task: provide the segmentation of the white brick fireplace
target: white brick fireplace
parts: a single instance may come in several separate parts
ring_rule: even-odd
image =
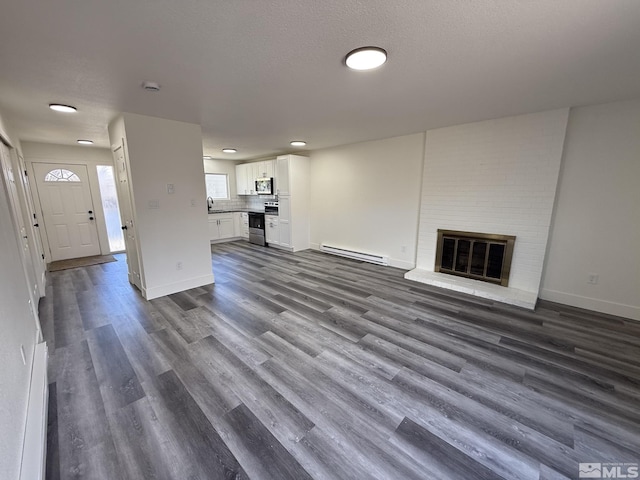
[[[538,296],[558,179],[569,109],[557,110],[479,122],[427,131],[426,139],[416,267],[404,276],[409,279],[469,293],[533,309]],[[438,229],[452,230],[516,236],[508,288],[470,279],[434,272]]]

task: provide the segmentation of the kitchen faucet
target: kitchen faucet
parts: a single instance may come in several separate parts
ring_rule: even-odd
[[[214,205],[214,201],[212,197],[208,196],[210,197],[207,197],[207,202],[208,210],[210,211],[212,210]]]

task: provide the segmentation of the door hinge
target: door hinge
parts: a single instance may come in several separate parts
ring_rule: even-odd
[[[27,176],[28,176],[27,170],[24,170],[24,175]]]
[[[37,219],[37,217],[35,213],[33,213],[33,218],[36,219]]]
[[[43,261],[45,259],[45,255],[43,254],[41,254]]]

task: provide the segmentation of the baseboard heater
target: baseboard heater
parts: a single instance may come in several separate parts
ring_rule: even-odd
[[[335,255],[358,260],[385,266],[389,265],[387,256],[383,256],[350,250],[336,247],[324,244],[321,244],[320,249],[323,252]]]

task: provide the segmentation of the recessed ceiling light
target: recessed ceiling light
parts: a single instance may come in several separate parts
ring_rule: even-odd
[[[353,50],[346,55],[345,62],[348,67],[355,70],[368,70],[376,68],[385,63],[387,58],[387,53],[384,49],[377,47],[370,46],[366,47],[363,47]]]
[[[210,160],[214,158],[211,156],[203,156],[203,159],[208,160]]]
[[[49,108],[55,111],[59,112],[68,113],[72,113],[77,112],[77,108],[69,105],[57,104],[49,104]]]
[[[237,149],[231,148],[223,148],[222,151],[224,153],[237,153]]]
[[[300,147],[306,146],[306,142],[304,141],[291,141],[290,144],[291,146]]]
[[[92,145],[94,142],[90,140],[82,139],[80,139],[76,141],[78,144],[87,145]]]

